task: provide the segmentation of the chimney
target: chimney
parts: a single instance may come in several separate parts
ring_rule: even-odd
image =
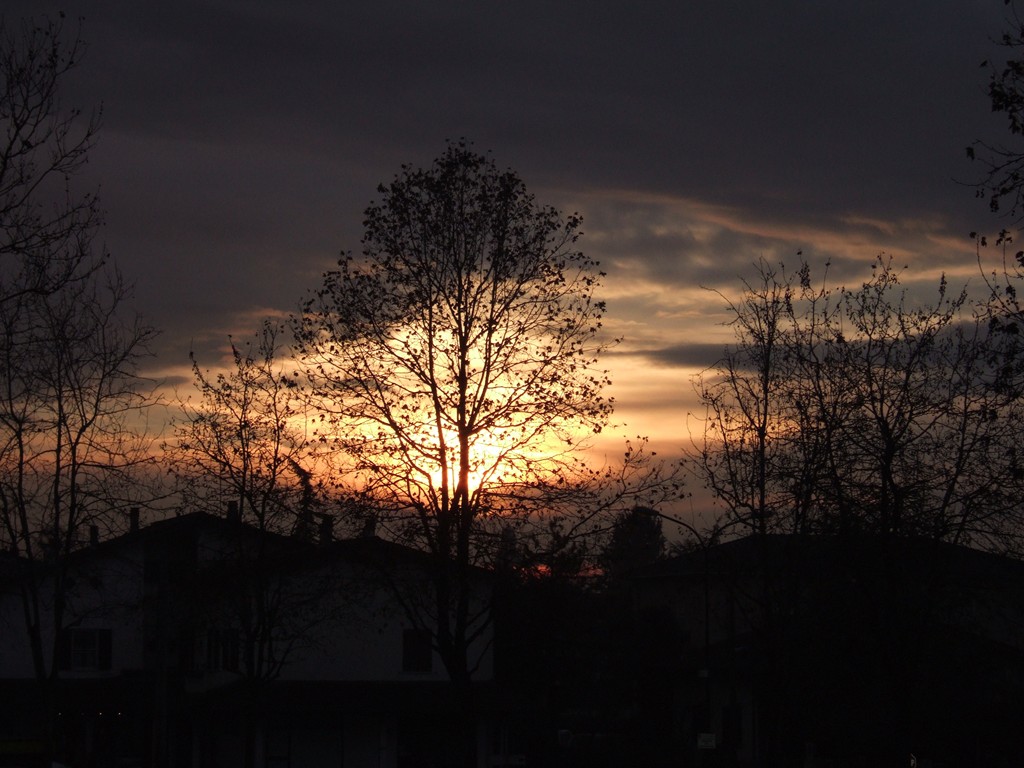
[[[227,519],[231,522],[241,522],[241,516],[239,510],[239,503],[235,500],[227,501]]]
[[[99,530],[98,525],[93,524],[89,526],[90,546],[97,546],[99,543]]]
[[[139,507],[132,507],[129,511],[129,533],[137,533],[139,529]]]
[[[333,516],[331,515],[326,514],[319,516],[321,517],[319,527],[319,540],[321,545],[326,545],[331,543],[333,539]]]

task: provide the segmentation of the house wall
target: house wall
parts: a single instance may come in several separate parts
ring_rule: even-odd
[[[2,595],[0,599],[0,636],[3,640],[0,644],[0,679],[28,679],[33,677],[32,656],[21,610],[20,601],[15,595]]]
[[[81,760],[103,746],[105,758],[181,768],[239,766],[247,742],[256,756],[256,768],[361,768],[395,768],[399,765],[400,711],[410,713],[411,722],[442,715],[432,703],[430,685],[448,691],[447,674],[435,651],[429,671],[403,672],[403,635],[412,624],[377,565],[345,561],[343,550],[310,550],[309,563],[286,559],[282,581],[303,604],[284,620],[300,629],[309,622],[276,679],[261,684],[262,696],[251,720],[242,712],[248,705],[241,671],[187,667],[189,633],[200,643],[206,618],[218,617],[230,625],[230,611],[217,611],[215,600],[234,599],[230,589],[203,594],[203,574],[239,552],[227,536],[236,534],[221,520],[185,515],[76,553],[66,618],[75,628],[110,630],[110,669],[65,669],[59,675],[75,706],[65,717],[66,755]],[[17,594],[0,589],[0,702],[14,680],[32,681],[33,669]],[[483,658],[475,680],[493,679],[489,637],[483,637],[472,654]],[[274,695],[283,686],[312,695],[293,706]],[[420,570],[408,569],[406,586],[414,590],[430,589]],[[128,703],[124,710],[99,712],[100,700]],[[405,683],[420,691],[412,705],[404,694]],[[116,730],[106,724],[112,717],[118,720]],[[53,639],[53,627],[46,627],[48,641]],[[361,696],[374,699],[369,708]]]
[[[96,552],[80,551],[69,568],[63,626],[76,629],[97,629],[110,630],[112,640],[110,669],[61,669],[60,676],[67,679],[80,678],[110,677],[122,672],[143,670],[142,612],[142,556],[139,546],[130,545],[122,547],[98,547]],[[0,646],[0,679],[30,679],[35,676],[30,643],[24,618],[22,598],[13,586],[0,593],[0,627],[5,641]],[[49,650],[53,647],[55,631],[52,620],[52,581],[44,577],[40,586],[42,596],[42,638],[49,665]]]
[[[324,618],[311,627],[308,642],[300,644],[291,652],[280,677],[287,681],[310,680],[405,682],[443,682],[449,679],[439,654],[434,650],[429,671],[403,671],[403,638],[405,631],[413,628],[413,622],[404,606],[420,607],[415,603],[432,600],[432,584],[419,573],[402,584],[381,577],[380,566],[354,566],[343,564],[331,564],[328,571],[315,576],[324,594],[319,600]],[[492,629],[488,629],[470,648],[470,663],[478,665],[472,678],[480,682],[493,680]],[[486,596],[481,585],[480,609]]]

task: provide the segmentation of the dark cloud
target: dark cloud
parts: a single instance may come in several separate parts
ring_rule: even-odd
[[[639,358],[649,363],[662,367],[666,367],[703,370],[711,367],[721,360],[726,348],[726,344],[706,343],[684,343],[657,348],[643,348],[624,352],[610,351],[606,357],[613,358],[617,356]]]
[[[991,56],[1005,8],[999,0],[690,3],[662,0],[629,5],[618,0],[469,4],[462,3],[193,0],[164,5],[127,0],[72,0],[59,5],[71,19],[81,15],[90,48],[65,99],[78,106],[104,105],[102,138],[82,181],[99,186],[108,215],[107,245],[137,286],[139,305],[163,329],[159,365],[186,364],[189,346],[212,358],[228,332],[241,332],[262,311],[289,312],[343,249],[359,249],[361,213],[380,183],[406,163],[427,165],[449,138],[467,137],[521,174],[540,200],[586,214],[584,248],[606,265],[610,324],[623,327],[631,351],[644,350],[653,364],[692,365],[708,353],[682,336],[705,340],[710,296],[699,287],[734,288],[758,258],[789,261],[801,254],[842,281],[853,278],[881,250],[936,270],[972,261],[967,231],[998,228],[969,189],[954,182],[972,175],[962,149],[976,137],[1002,137],[1001,121],[989,113],[980,61]],[[6,0],[7,18],[49,10],[37,1]]]

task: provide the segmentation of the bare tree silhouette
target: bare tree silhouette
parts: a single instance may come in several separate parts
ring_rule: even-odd
[[[298,346],[315,397],[322,403],[330,423],[320,440],[349,460],[349,484],[376,513],[377,532],[429,551],[435,564],[433,601],[417,605],[415,622],[429,631],[453,681],[466,684],[476,663],[469,651],[487,628],[488,611],[474,600],[474,566],[493,559],[512,531],[524,542],[533,533],[565,545],[598,508],[597,480],[613,485],[649,458],[640,448],[629,453],[629,471],[599,476],[586,472],[579,451],[606,424],[613,403],[601,393],[609,378],[596,362],[608,343],[600,333],[605,304],[594,296],[603,275],[595,262],[576,249],[581,220],[538,204],[515,172],[498,170],[491,159],[455,142],[426,170],[404,167],[391,184],[380,186],[381,201],[367,208],[362,256],[345,255],[295,323]]]

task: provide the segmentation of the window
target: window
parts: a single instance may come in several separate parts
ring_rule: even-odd
[[[240,644],[237,630],[229,628],[209,628],[204,637],[200,636],[195,655],[195,670],[215,671],[219,670],[235,672],[239,671],[240,653]]]
[[[432,660],[433,654],[431,633],[427,630],[421,629],[405,629],[403,633],[402,672],[423,673],[432,672]]]
[[[58,641],[58,667],[64,671],[81,671],[85,670],[104,671],[111,669],[112,646],[112,634],[110,629],[92,628],[67,628],[61,632]]]

